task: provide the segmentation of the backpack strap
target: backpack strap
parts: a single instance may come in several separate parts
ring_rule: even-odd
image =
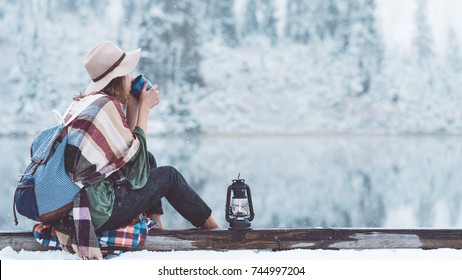
[[[95,101],[99,98],[105,96],[104,94],[98,93],[99,94],[94,94],[85,96],[85,97],[78,101],[73,101],[69,106],[63,115],[60,121],[60,123],[64,125],[65,127],[69,125],[78,115]]]

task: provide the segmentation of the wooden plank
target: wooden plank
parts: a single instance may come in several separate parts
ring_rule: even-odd
[[[372,249],[393,248],[410,249],[415,248],[428,249],[447,248],[462,249],[462,230],[454,229],[335,229],[334,243],[330,246],[340,250],[344,248],[353,249]]]
[[[325,228],[278,228],[276,229],[256,229],[241,231],[223,229],[215,230],[188,229],[182,230],[155,230],[151,231],[144,246],[137,248],[137,250],[163,251],[210,250],[224,251],[249,249],[254,250],[279,250],[302,249],[331,249],[335,250],[344,249],[406,249],[415,248],[428,249],[447,248],[462,249],[462,230],[452,229],[373,229],[369,228],[361,229]],[[30,251],[41,251],[49,249],[35,242],[31,232],[9,232],[0,234],[0,248],[9,246],[18,251],[22,249]]]
[[[34,238],[32,232],[8,232],[6,233],[0,233],[0,248],[4,248],[10,246],[14,251],[19,251],[23,249],[29,251],[46,251],[50,249],[43,246],[38,243]]]
[[[192,229],[188,230],[170,230],[152,231],[143,249],[156,251],[185,250],[236,250],[243,249],[266,250],[279,250],[293,248],[312,248],[323,247],[323,243],[327,240],[332,240],[333,230],[329,229],[257,229],[240,231],[234,230],[203,230]]]
[[[153,232],[144,248],[155,251],[172,250],[202,250],[263,249],[279,250],[300,249],[406,249],[418,248],[425,249],[450,248],[462,249],[462,230],[417,229],[337,229],[321,228],[323,229],[260,229],[247,231],[219,230],[210,231],[196,230],[185,230],[181,231],[171,230]]]

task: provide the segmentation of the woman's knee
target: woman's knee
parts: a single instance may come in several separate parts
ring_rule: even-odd
[[[179,171],[175,168],[171,166],[159,166],[161,167],[152,168],[150,174],[153,178],[160,178],[169,177],[173,175],[179,174]]]
[[[170,166],[161,166],[151,170],[150,178],[151,178],[155,181],[160,182],[164,182],[168,184],[169,185],[173,184],[176,185],[181,181],[182,181],[182,176],[180,172],[174,167]]]
[[[163,174],[165,174],[170,177],[175,177],[179,175],[180,175],[180,173],[175,167],[171,166],[161,166],[163,167],[158,167]]]

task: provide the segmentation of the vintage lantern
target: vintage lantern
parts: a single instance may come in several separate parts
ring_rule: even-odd
[[[250,229],[251,225],[250,221],[252,221],[254,217],[254,213],[250,190],[249,186],[246,184],[244,179],[239,179],[240,176],[238,174],[238,179],[232,180],[233,183],[229,186],[227,190],[226,211],[226,219],[230,224],[230,229]]]

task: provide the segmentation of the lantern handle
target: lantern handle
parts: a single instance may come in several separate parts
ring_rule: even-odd
[[[231,189],[231,185],[230,185],[227,190],[226,204],[225,206],[226,210],[225,213],[225,218],[227,222],[231,222],[231,220],[229,216],[232,215],[231,207],[230,207]]]
[[[245,185],[245,187],[247,191],[249,205],[249,209],[250,213],[249,221],[251,221],[253,220],[255,215],[253,207],[253,203],[252,200],[250,188],[248,185]]]

